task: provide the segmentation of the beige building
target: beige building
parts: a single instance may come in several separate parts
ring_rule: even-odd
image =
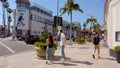
[[[106,0],[105,11],[105,23],[107,27],[107,43],[110,49],[113,49],[115,47],[113,46],[120,45],[120,18],[119,20],[120,16],[120,0]]]

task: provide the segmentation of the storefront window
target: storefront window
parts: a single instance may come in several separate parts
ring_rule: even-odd
[[[120,42],[120,32],[116,32],[116,41],[119,42]]]

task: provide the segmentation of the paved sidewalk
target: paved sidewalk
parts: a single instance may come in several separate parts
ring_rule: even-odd
[[[54,64],[45,64],[45,60],[41,59],[37,59],[36,56],[35,51],[25,52],[9,56],[1,57],[0,58],[0,68],[57,68],[55,67],[60,68],[120,68],[120,64],[117,63],[115,59],[116,58],[114,58],[110,56],[109,55],[109,49],[107,47],[103,46],[101,46],[101,59],[95,58],[97,59],[93,59],[92,56],[93,52],[93,48],[92,44],[88,43],[89,44],[81,45],[76,44],[72,45],[66,45],[65,51],[66,55],[66,61],[63,63],[60,62],[61,58],[60,60],[60,49],[59,47],[55,54]]]

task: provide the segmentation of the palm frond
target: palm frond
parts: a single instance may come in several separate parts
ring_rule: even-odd
[[[60,9],[61,14],[59,15],[61,16],[67,12],[67,11],[66,7],[64,7]]]

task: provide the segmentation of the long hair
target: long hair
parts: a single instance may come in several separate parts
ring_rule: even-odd
[[[51,45],[55,45],[54,44],[53,36],[51,35],[48,36],[49,40],[49,44]]]

